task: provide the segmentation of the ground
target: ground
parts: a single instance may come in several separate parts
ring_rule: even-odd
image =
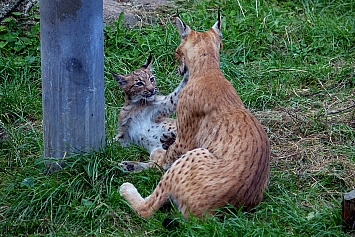
[[[103,0],[104,16],[104,21],[107,23],[111,22],[117,19],[122,11],[125,15],[124,24],[131,27],[136,25],[152,21],[155,17],[159,15],[157,11],[161,6],[170,7],[172,6],[172,0]],[[40,3],[38,0],[6,0],[0,2],[0,21],[11,13],[14,12],[20,12],[22,16],[26,16],[33,6]]]
[[[171,7],[173,3],[169,0],[104,0],[104,21],[108,23],[113,21],[113,20],[117,19],[121,12],[123,11],[125,15],[124,24],[128,26],[133,26],[137,24],[147,23],[154,20],[155,16],[159,15],[158,9],[162,9],[161,6],[167,7]]]

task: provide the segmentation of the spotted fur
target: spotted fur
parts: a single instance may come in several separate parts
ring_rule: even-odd
[[[132,183],[121,184],[120,193],[141,217],[149,217],[169,199],[173,200],[180,211],[187,219],[189,215],[201,216],[214,212],[216,208],[229,204],[238,207],[244,206],[249,210],[255,206],[261,201],[269,180],[270,160],[270,148],[269,141],[261,124],[244,106],[232,84],[225,79],[219,67],[220,61],[219,51],[222,43],[221,20],[220,16],[212,28],[205,32],[197,32],[193,30],[178,18],[176,20],[178,31],[181,37],[181,42],[176,51],[176,56],[179,63],[179,72],[185,75],[189,74],[188,84],[181,90],[177,107],[177,139],[167,150],[155,149],[151,155],[151,160],[167,170],[151,195],[143,199]]]
[[[166,96],[157,95],[156,80],[151,69],[152,57],[150,56],[146,62],[138,69],[126,75],[116,73],[111,71],[119,86],[123,91],[125,95],[125,102],[120,111],[118,120],[119,124],[118,134],[116,135],[115,140],[119,141],[123,146],[127,146],[131,144],[135,144],[143,147],[151,153],[154,149],[161,148],[166,149],[174,142],[176,135],[176,120],[169,117],[176,109],[178,94],[186,83],[186,80],[182,80],[178,87],[170,94]],[[134,168],[141,169],[141,167],[135,167],[133,162],[123,162],[125,168],[129,170]]]

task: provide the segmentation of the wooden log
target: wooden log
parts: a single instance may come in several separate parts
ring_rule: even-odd
[[[342,216],[344,224],[344,226],[343,224],[344,229],[355,229],[355,190],[353,190],[347,193],[344,193],[342,203]]]
[[[42,78],[43,123],[44,143],[44,158],[59,159],[75,153],[91,152],[104,146],[105,138],[104,85],[103,20],[103,0],[40,0],[41,56]],[[50,170],[61,168],[61,162],[48,162]]]

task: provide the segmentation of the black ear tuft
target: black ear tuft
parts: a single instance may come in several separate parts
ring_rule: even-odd
[[[218,21],[222,21],[221,20],[220,8],[218,8]]]
[[[142,68],[147,69],[145,68],[150,68],[151,70],[151,66],[153,57],[151,53],[150,54],[147,60],[141,67]]]
[[[218,18],[215,24],[213,25],[212,29],[214,29],[222,38],[222,21],[221,16],[220,9],[218,9]]]
[[[190,32],[191,31],[190,27],[183,22],[179,17],[176,17],[176,25],[179,33],[181,37],[181,38],[185,38]]]
[[[124,78],[124,75],[120,74],[117,73],[111,70],[109,70],[110,72],[113,76],[117,82],[120,87],[122,87],[127,84],[127,82]]]

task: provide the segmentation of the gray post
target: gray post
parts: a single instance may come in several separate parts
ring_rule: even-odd
[[[104,146],[105,138],[104,97],[104,70],[103,37],[103,0],[40,0],[41,53],[42,81],[43,121],[44,145],[44,158],[63,158],[74,153],[90,152]],[[55,162],[50,171],[60,168],[60,163]]]

